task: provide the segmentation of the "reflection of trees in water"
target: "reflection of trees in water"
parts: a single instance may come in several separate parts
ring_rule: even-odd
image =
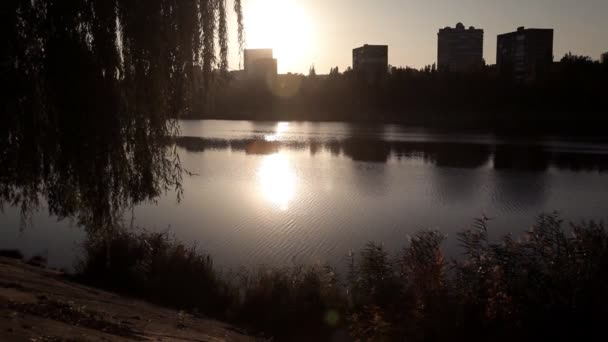
[[[230,148],[235,151],[244,151],[250,154],[272,154],[283,148],[293,150],[309,149],[312,155],[317,154],[321,146],[334,156],[344,155],[352,160],[379,163],[386,163],[393,154],[397,159],[420,158],[426,162],[441,167],[470,169],[482,167],[488,164],[492,156],[494,168],[498,170],[519,170],[543,172],[550,166],[573,171],[594,171],[603,172],[608,169],[608,155],[602,154],[549,151],[539,146],[499,145],[436,142],[405,142],[358,138],[350,138],[342,140],[330,140],[323,143],[316,140],[304,141],[268,141],[258,138],[228,140],[193,137],[179,137],[175,139],[178,146],[192,152],[202,152],[208,149],[222,150]]]
[[[548,167],[551,161],[551,154],[546,151],[540,146],[521,146],[499,145],[495,147],[494,158],[494,169],[510,169],[534,171],[545,171]]]
[[[329,151],[333,156],[339,156],[341,152],[341,145],[340,141],[336,140],[332,140],[325,143],[325,149]]]
[[[361,161],[383,163],[387,162],[391,152],[391,146],[384,141],[380,140],[368,140],[353,138],[352,138],[342,141],[342,150],[344,155],[355,161]]]
[[[310,144],[309,149],[311,157],[312,156],[316,155],[322,148],[324,146],[319,142],[315,141],[311,141]]]
[[[485,165],[488,161],[491,154],[491,149],[490,145],[434,142],[395,142],[392,147],[397,157],[422,157],[425,161],[441,167],[468,168],[476,168]]]
[[[89,227],[113,227],[121,216],[122,209],[139,202],[156,198],[163,191],[181,187],[181,165],[175,150],[167,149],[166,137],[177,133],[177,126],[172,117],[205,108],[204,96],[211,88],[212,68],[226,69],[227,52],[226,11],[223,1],[187,1],[149,0],[143,6],[129,0],[84,0],[70,1],[48,0],[16,0],[3,3],[1,37],[5,45],[0,62],[3,87],[0,96],[3,120],[0,133],[0,202],[21,207],[25,215],[37,206],[40,194],[47,199],[50,213],[62,217],[77,217],[80,223]],[[219,37],[219,52],[215,38]]]
[[[589,172],[591,171],[604,172],[608,171],[608,154],[597,154],[575,153],[570,153],[556,153],[551,163],[557,168],[575,171],[585,171]],[[594,162],[590,162],[591,159]]]

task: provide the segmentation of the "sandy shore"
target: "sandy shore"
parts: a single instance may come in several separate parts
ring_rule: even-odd
[[[169,341],[255,341],[256,339],[227,324],[208,319],[194,317],[185,313],[163,308],[143,302],[81,285],[71,282],[59,272],[28,265],[19,260],[0,257],[0,341]]]

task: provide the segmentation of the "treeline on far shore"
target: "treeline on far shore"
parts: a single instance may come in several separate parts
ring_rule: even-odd
[[[568,54],[552,67],[550,72],[536,75],[534,80],[516,81],[510,76],[502,74],[493,65],[470,73],[438,72],[434,66],[428,66],[420,70],[409,68],[392,68],[386,76],[372,81],[360,77],[349,69],[343,72],[334,67],[328,75],[320,75],[312,68],[307,76],[294,74],[280,75],[275,79],[249,79],[245,75],[231,74],[210,96],[206,110],[194,111],[189,118],[265,120],[344,121],[399,123],[444,128],[516,129],[575,130],[587,131],[597,129],[598,123],[605,123],[608,103],[608,66],[586,57]]]

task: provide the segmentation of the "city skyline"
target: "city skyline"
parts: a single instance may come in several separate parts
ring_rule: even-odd
[[[499,34],[515,31],[520,26],[531,28],[551,28],[555,30],[554,59],[558,60],[568,52],[589,56],[596,60],[608,49],[608,44],[604,38],[608,33],[608,24],[602,16],[608,12],[608,2],[600,0],[572,1],[567,0],[499,1],[464,0],[457,3],[445,0],[426,1],[408,0],[381,0],[373,2],[358,0],[337,0],[329,2],[318,0],[248,0],[243,2],[246,30],[246,48],[272,48],[278,61],[278,73],[307,73],[310,66],[314,64],[318,73],[328,73],[330,68],[337,66],[342,70],[351,66],[351,52],[354,47],[370,44],[385,44],[390,46],[389,63],[394,66],[406,66],[420,68],[437,62],[437,33],[439,29],[461,22],[485,30],[484,58],[488,64],[495,64],[497,38]],[[230,69],[242,67],[242,55],[239,59],[235,29],[230,27]]]

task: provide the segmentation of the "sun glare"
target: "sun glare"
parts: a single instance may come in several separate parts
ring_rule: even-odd
[[[248,48],[272,48],[277,59],[280,72],[303,72],[314,62],[312,54],[313,23],[305,7],[301,5],[301,1],[295,0],[252,0],[247,2],[245,10],[246,44]]]
[[[273,134],[265,135],[264,138],[265,140],[270,142],[279,141],[283,134],[287,132],[289,129],[289,123],[287,122],[279,122],[276,127],[275,131]]]
[[[290,201],[292,200],[295,194],[296,184],[296,175],[290,164],[287,156],[280,153],[267,156],[262,160],[257,176],[261,194],[271,203],[275,205],[281,210],[285,211],[288,210]]]

